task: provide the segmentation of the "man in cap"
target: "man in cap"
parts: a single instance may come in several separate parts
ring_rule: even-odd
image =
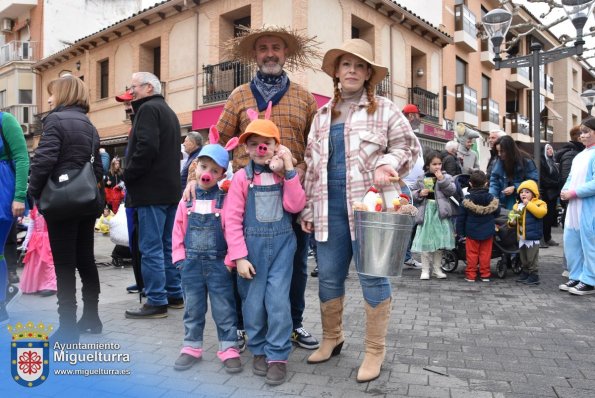
[[[419,133],[419,129],[421,121],[421,117],[426,115],[421,113],[417,105],[413,104],[406,104],[402,110],[402,112],[407,118],[411,126],[415,133]]]
[[[272,102],[271,120],[279,127],[281,144],[289,148],[297,161],[296,170],[302,182],[305,172],[304,155],[310,126],[317,109],[316,100],[308,91],[298,84],[290,81],[284,69],[284,65],[291,69],[312,67],[311,61],[319,57],[314,39],[282,27],[265,27],[257,29],[248,29],[245,34],[227,43],[231,59],[237,59],[247,63],[257,62],[258,71],[251,81],[236,88],[227,100],[216,127],[221,132],[221,141],[224,145],[231,138],[240,135],[251,121],[247,114],[247,109],[256,109],[260,112],[265,111],[269,102]],[[290,296],[293,325],[292,341],[301,347],[308,349],[317,349],[320,343],[304,329],[302,324],[305,305],[305,293],[307,277],[307,259],[309,235],[303,232],[299,223],[294,221],[293,225],[297,240],[297,248],[294,260]],[[233,167],[235,171],[245,166],[249,159],[242,145],[233,151]],[[184,196],[194,192],[194,184],[189,183]],[[189,172],[189,176],[194,176],[194,172]]]

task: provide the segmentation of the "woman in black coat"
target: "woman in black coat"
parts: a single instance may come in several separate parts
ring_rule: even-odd
[[[560,175],[558,167],[554,160],[554,152],[553,148],[549,143],[544,146],[540,164],[540,180],[539,185],[541,198],[547,203],[547,213],[543,220],[543,239],[545,244],[541,246],[556,246],[559,244],[551,238],[551,229],[556,223],[557,212],[556,211],[557,201],[560,194]]]
[[[92,161],[95,177],[99,183],[102,179],[103,170],[99,150],[99,135],[86,114],[89,109],[89,96],[88,91],[82,80],[71,75],[66,75],[49,83],[47,90],[50,95],[48,102],[53,109],[43,120],[43,133],[31,165],[31,175],[29,189],[31,196],[38,201],[49,178],[56,180],[66,172],[81,169],[87,161]],[[94,224],[96,215],[72,214],[69,218],[60,220],[46,219],[57,278],[58,311],[60,326],[57,332],[52,336],[52,340],[64,342],[78,342],[80,332],[101,333],[102,325],[98,315],[98,301],[100,290],[99,278],[94,256]],[[82,282],[82,295],[84,304],[83,315],[77,325],[76,318],[77,305],[76,298],[76,272],[77,268]]]

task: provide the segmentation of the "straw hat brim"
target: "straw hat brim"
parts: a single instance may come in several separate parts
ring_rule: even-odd
[[[239,26],[245,32],[240,36],[227,41],[222,45],[231,60],[239,60],[246,63],[250,63],[254,62],[254,47],[257,40],[262,37],[267,36],[273,36],[281,38],[285,43],[287,47],[286,59],[284,68],[291,70],[306,69],[304,68],[318,69],[315,65],[316,61],[320,60],[321,56],[319,49],[319,43],[315,36],[309,36],[304,32],[283,27],[275,26],[265,26],[255,29]]]
[[[345,54],[351,54],[365,61],[370,65],[374,72],[368,82],[373,86],[375,86],[385,78],[389,69],[381,65],[377,64],[360,54],[344,50],[344,49],[330,49],[324,56],[321,69],[332,78],[335,79],[335,70],[336,60]]]

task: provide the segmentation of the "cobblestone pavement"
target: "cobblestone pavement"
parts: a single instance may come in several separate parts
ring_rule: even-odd
[[[346,340],[342,353],[323,364],[309,366],[305,360],[311,352],[297,347],[290,356],[288,382],[273,388],[264,383],[264,379],[252,374],[250,353],[243,353],[244,372],[234,375],[227,374],[216,357],[217,343],[213,320],[208,316],[205,334],[205,357],[189,371],[175,372],[171,366],[178,355],[183,335],[182,310],[169,310],[168,318],[152,320],[131,320],[124,317],[124,310],[138,306],[138,295],[127,294],[125,287],[133,282],[132,269],[103,265],[99,267],[102,288],[100,312],[105,327],[102,335],[84,335],[82,343],[110,342],[120,344],[120,350],[103,352],[129,354],[130,362],[80,362],[76,367],[82,369],[130,369],[130,376],[63,376],[52,373],[41,386],[26,389],[10,381],[9,333],[1,332],[0,397],[32,397],[60,396],[97,397],[199,397],[203,396],[244,397],[251,396],[372,397],[595,397],[595,296],[576,297],[559,291],[557,286],[566,280],[561,276],[562,248],[554,247],[540,251],[540,285],[531,287],[515,283],[512,271],[503,279],[494,278],[488,283],[464,281],[463,264],[445,280],[419,281],[419,270],[405,270],[403,277],[393,279],[393,309],[387,341],[387,355],[380,378],[373,382],[360,384],[355,381],[356,370],[364,356],[363,340],[365,321],[361,291],[355,272],[351,272],[347,282],[347,296],[344,323]],[[57,324],[56,297],[21,296],[11,311],[13,322],[40,321]],[[322,338],[317,292],[317,278],[308,279],[304,326],[317,337]],[[99,263],[109,262],[112,245],[107,237],[96,235],[96,258]],[[73,368],[66,363],[57,363],[53,358],[52,370]],[[561,242],[561,229],[556,229],[554,239]]]

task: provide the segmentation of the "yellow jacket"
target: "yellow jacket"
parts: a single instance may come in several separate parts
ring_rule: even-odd
[[[547,213],[547,204],[539,198],[539,191],[536,183],[530,179],[520,184],[517,190],[518,193],[523,189],[528,189],[534,194],[534,198],[526,204],[520,212],[520,216],[516,223],[517,229],[517,236],[519,239],[532,240],[541,240],[543,233],[543,226],[542,219]],[[513,207],[513,211],[518,212],[519,203],[517,202]]]

